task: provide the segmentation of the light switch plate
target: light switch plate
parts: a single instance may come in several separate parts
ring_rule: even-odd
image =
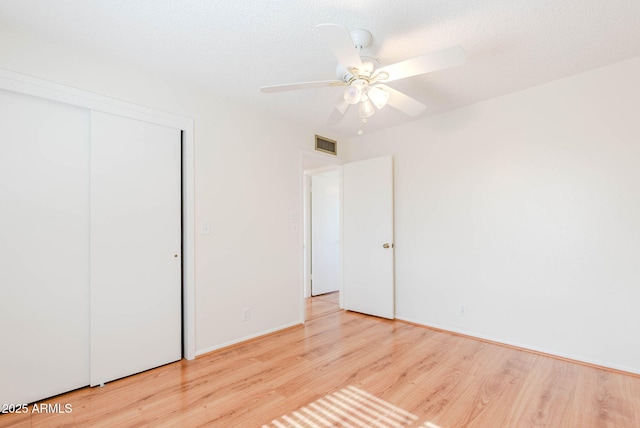
[[[201,234],[204,235],[209,235],[211,232],[210,227],[210,223],[208,222],[202,222],[201,227]]]

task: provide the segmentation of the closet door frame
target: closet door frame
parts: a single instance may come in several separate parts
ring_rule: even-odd
[[[191,360],[196,357],[195,340],[195,209],[194,138],[193,119],[110,98],[45,80],[36,78],[0,68],[0,88],[18,93],[29,95],[93,110],[148,122],[173,128],[182,131],[182,181],[183,261],[182,281],[183,285],[183,342],[184,358]]]

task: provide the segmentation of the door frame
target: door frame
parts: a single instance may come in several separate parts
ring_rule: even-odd
[[[183,291],[183,357],[190,361],[196,357],[195,339],[195,212],[194,123],[193,118],[178,115],[161,111],[100,95],[0,68],[0,89],[94,110],[148,122],[177,129],[182,131],[182,221],[183,269],[182,273]]]
[[[311,285],[308,276],[307,267],[310,263],[311,259],[310,232],[310,206],[309,189],[310,175],[314,173],[326,171],[332,169],[340,169],[340,183],[342,183],[342,174],[341,167],[344,162],[343,160],[334,156],[309,150],[301,149],[300,154],[301,206],[300,212],[302,220],[300,237],[302,252],[302,256],[300,270],[300,278],[301,320],[306,321],[306,308],[305,299],[311,296]],[[342,192],[340,192],[340,229],[342,234]],[[342,303],[340,299],[340,307],[342,307]],[[342,236],[340,238],[342,243]]]

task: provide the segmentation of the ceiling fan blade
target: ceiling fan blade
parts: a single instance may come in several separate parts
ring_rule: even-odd
[[[346,70],[353,68],[362,69],[362,63],[360,57],[352,39],[349,30],[342,26],[334,24],[319,24],[316,28],[320,36],[332,51],[340,64]]]
[[[336,106],[327,120],[327,124],[332,125],[336,125],[340,123],[350,106],[344,99],[342,95]]]
[[[264,93],[269,93],[282,92],[286,91],[308,89],[324,87],[328,87],[343,86],[348,85],[344,82],[338,81],[315,81],[313,82],[305,82],[289,84],[278,85],[262,87],[260,90]]]
[[[387,104],[410,116],[416,116],[423,112],[426,107],[425,105],[413,98],[403,93],[385,85],[379,84],[375,86],[378,86],[389,94],[389,99]]]
[[[376,72],[376,76],[382,73],[386,73],[390,76],[385,79],[380,78],[380,81],[388,82],[430,72],[452,67],[463,64],[465,60],[465,53],[463,48],[459,46],[454,46],[422,55],[408,60],[403,61],[380,68]]]

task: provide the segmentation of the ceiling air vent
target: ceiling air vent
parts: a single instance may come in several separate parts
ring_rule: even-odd
[[[337,155],[337,142],[317,135],[315,137],[315,148],[316,150],[335,155]]]

